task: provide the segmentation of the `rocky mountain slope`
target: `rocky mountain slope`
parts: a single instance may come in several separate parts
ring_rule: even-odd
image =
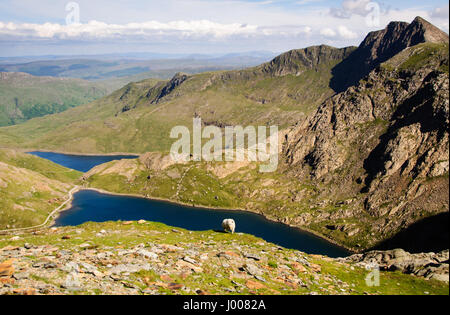
[[[210,231],[194,232],[169,227],[161,224],[140,221],[93,224],[89,223],[78,227],[54,228],[44,231],[14,236],[0,236],[0,294],[30,295],[87,294],[118,294],[145,295],[164,294],[199,295],[222,294],[243,295],[256,294],[261,295],[302,294],[309,295],[416,294],[420,295],[435,294],[448,295],[448,283],[434,279],[426,280],[421,277],[405,275],[400,271],[380,272],[380,286],[369,286],[365,280],[370,271],[366,269],[368,263],[359,261],[358,256],[347,259],[332,259],[282,248],[246,234],[227,234]],[[438,260],[447,259],[447,282],[448,278],[448,252],[436,255],[437,261],[423,256],[420,261],[438,264]],[[408,260],[407,253],[396,254],[396,267]]]
[[[348,208],[334,215],[333,221],[362,218],[368,213],[373,220],[367,233],[373,239],[386,239],[416,222],[431,216],[448,212],[449,207],[448,196],[449,187],[448,176],[449,167],[448,156],[449,149],[448,134],[449,113],[448,88],[448,43],[426,42],[404,50],[375,69],[357,85],[329,99],[321,105],[315,115],[302,122],[287,135],[284,150],[288,171],[300,180],[307,178],[324,184],[323,194],[329,196],[332,203],[342,199],[352,199]],[[413,32],[402,31],[398,38],[394,37],[391,43],[393,47],[410,42],[419,35]],[[437,241],[444,246],[448,246],[448,227]],[[416,236],[410,241],[422,243],[429,235]],[[423,38],[440,41],[444,36],[424,36]],[[420,19],[416,19],[406,30],[417,24]],[[331,224],[330,229],[339,229],[339,225]],[[396,26],[391,23],[385,32]]]
[[[333,78],[330,85],[338,92],[344,91],[349,87],[357,84],[359,80],[363,78],[382,63],[390,59],[405,49],[425,42],[432,43],[448,43],[449,39],[447,34],[425,20],[418,16],[412,23],[400,22],[391,22],[385,29],[369,33],[359,47],[345,60],[333,69]]]
[[[33,118],[61,112],[74,107],[91,102],[104,96],[107,94],[107,90],[102,84],[98,84],[76,79],[65,79],[49,77],[37,77],[24,73],[16,73],[0,72],[0,127],[21,123]]]

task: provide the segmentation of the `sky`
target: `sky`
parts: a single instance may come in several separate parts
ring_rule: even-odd
[[[449,27],[449,2],[442,0],[408,0],[388,1],[354,0],[167,0],[160,1],[146,0],[79,0],[75,1],[57,0],[0,0],[0,57],[13,56],[94,54],[140,52],[148,52],[178,54],[222,54],[253,51],[281,52],[313,45],[326,44],[337,47],[342,47],[359,44],[369,32],[383,28],[391,21],[411,21],[417,16],[421,16],[448,33]]]

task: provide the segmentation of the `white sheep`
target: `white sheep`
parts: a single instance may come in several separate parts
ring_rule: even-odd
[[[230,233],[234,234],[236,226],[236,224],[234,220],[232,219],[224,219],[222,223],[222,228],[223,228],[225,232],[232,232]]]

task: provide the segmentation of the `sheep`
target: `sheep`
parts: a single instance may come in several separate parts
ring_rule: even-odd
[[[236,224],[234,220],[232,219],[224,219],[222,223],[222,228],[223,228],[225,232],[232,232],[230,233],[234,234],[236,226]]]

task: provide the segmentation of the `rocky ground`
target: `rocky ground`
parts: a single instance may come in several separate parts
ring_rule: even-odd
[[[380,286],[369,287],[365,280],[369,272],[365,267],[366,258],[373,256],[355,256],[345,259],[334,259],[285,249],[252,236],[243,234],[227,234],[213,231],[195,232],[172,228],[161,224],[141,221],[137,222],[113,222],[98,224],[91,223],[76,227],[54,228],[29,234],[0,236],[0,294],[37,295],[81,294],[124,294],[129,295],[152,294],[184,294],[197,295],[220,294],[337,294],[341,295],[370,294],[448,294],[448,251],[440,256],[439,261],[446,261],[447,283],[438,276],[428,280],[421,277],[404,274],[400,271],[387,272],[381,271]],[[426,256],[425,260],[432,260],[439,256]]]

